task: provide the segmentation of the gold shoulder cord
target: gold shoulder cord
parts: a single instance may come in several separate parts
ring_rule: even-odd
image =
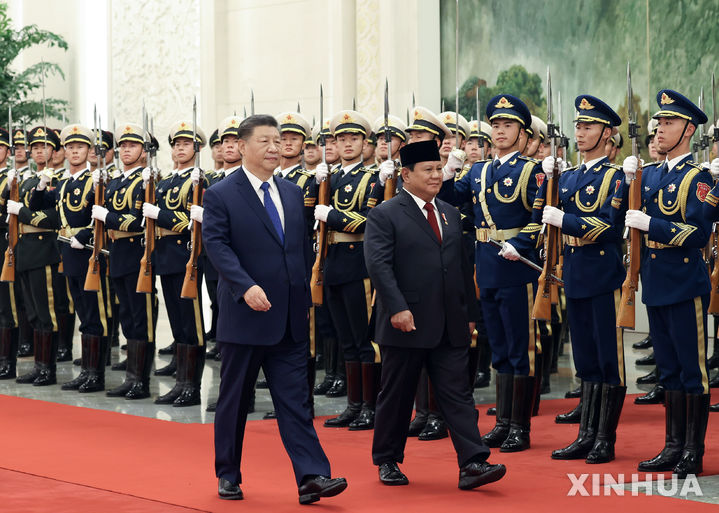
[[[350,201],[344,204],[339,201],[339,189],[336,190],[333,197],[333,201],[337,210],[350,211],[356,208],[359,209],[363,203],[367,185],[372,176],[370,172],[365,172],[365,174],[362,178]]]
[[[496,228],[496,223],[494,222],[489,210],[486,200],[486,174],[491,161],[487,161],[482,169],[480,182],[481,188],[479,195],[479,203],[484,217],[487,224],[490,228]]]
[[[142,181],[142,177],[139,177],[131,183],[127,188],[125,192],[122,196],[120,201],[118,203],[118,195],[120,192],[120,190],[116,190],[112,198],[112,205],[113,209],[119,212],[123,211],[128,205],[133,195],[134,188],[136,187],[138,183]]]
[[[677,213],[681,208],[681,215],[683,220],[686,221],[686,208],[688,197],[689,188],[693,179],[701,171],[697,169],[693,169],[685,175],[680,184],[677,196],[678,201],[671,207],[665,207],[663,200],[663,189],[660,189],[658,196],[658,204],[661,212],[667,216],[671,216]]]
[[[580,191],[578,190],[575,194],[575,204],[579,210],[585,213],[591,213],[596,211],[598,207],[601,207],[606,199],[615,173],[616,173],[616,169],[610,168],[610,170],[606,172],[603,178],[596,201],[592,204],[585,207],[580,200],[579,195]]]

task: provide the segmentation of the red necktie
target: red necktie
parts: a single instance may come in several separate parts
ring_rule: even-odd
[[[434,206],[430,203],[426,203],[424,208],[427,212],[427,219],[439,242],[442,243],[442,238],[438,223],[436,217],[434,213]]]

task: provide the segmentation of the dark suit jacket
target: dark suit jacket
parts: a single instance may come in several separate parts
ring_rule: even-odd
[[[443,242],[439,243],[427,220],[412,197],[404,189],[395,197],[370,211],[365,232],[365,258],[369,274],[377,293],[377,320],[375,338],[378,344],[398,347],[431,348],[438,345],[446,331],[453,346],[469,345],[468,322],[478,318],[471,267],[462,242],[462,227],[458,209],[440,200],[435,200],[441,218]],[[390,317],[403,310],[411,310],[417,330],[406,334],[392,327]]]
[[[219,274],[217,296],[219,310],[217,337],[218,342],[252,345],[273,345],[280,341],[288,328],[294,341],[303,342],[308,340],[308,311],[311,301],[309,290],[312,256],[304,220],[304,203],[302,191],[299,187],[280,178],[272,177],[278,188],[284,211],[285,232],[283,245],[264,207],[250,183],[242,167],[228,177],[209,188],[204,194],[203,241],[208,256]],[[272,306],[267,312],[255,312],[244,302],[243,295],[252,285],[260,285]]]

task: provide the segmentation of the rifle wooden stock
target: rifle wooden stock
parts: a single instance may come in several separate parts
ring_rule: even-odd
[[[557,304],[558,300],[558,291],[557,284],[551,279],[551,275],[555,273],[555,269],[558,261],[558,254],[559,228],[555,226],[547,224],[544,242],[545,259],[541,274],[538,280],[538,288],[532,310],[532,319],[539,320],[551,321],[552,304]],[[558,166],[555,160],[554,172],[553,177],[548,180],[546,196],[546,205],[557,207],[558,199]]]
[[[5,282],[14,282],[15,278],[16,258],[15,250],[18,240],[18,219],[16,214],[8,214],[8,246],[6,250],[2,270],[0,274],[0,281]],[[13,201],[19,201],[19,185],[16,177],[10,184],[10,190],[9,199]]]
[[[711,290],[710,303],[708,309],[708,314],[715,315],[719,315],[719,254],[717,251],[719,247],[719,226],[715,223],[713,227],[712,242],[712,249],[714,264],[710,277],[711,285]]]
[[[385,183],[384,196],[384,201],[386,201],[393,198],[395,195],[397,181],[396,174],[395,177],[387,179]]]
[[[326,222],[319,222],[319,226],[316,232],[316,248],[317,252],[315,262],[312,268],[311,285],[311,293],[313,304],[318,306],[323,304],[323,273],[324,263],[327,252],[327,227]],[[325,205],[329,205],[330,189],[330,180],[328,176],[319,186],[318,199],[318,204]]]
[[[193,222],[191,234],[190,251],[190,256],[186,265],[186,269],[180,296],[187,299],[194,299],[198,297],[198,269],[202,244],[201,231],[202,227],[201,223]],[[193,205],[202,206],[203,188],[202,180],[201,182],[193,186]]]
[[[89,291],[101,291],[100,275],[101,271],[100,258],[104,245],[104,223],[95,218],[93,230],[93,251],[88,264],[88,268],[84,285],[84,290]],[[95,189],[95,205],[103,206],[104,200],[104,184],[101,179]]]
[[[626,276],[622,286],[622,290],[620,304],[617,319],[617,327],[622,328],[634,329],[635,325],[635,297],[638,289],[640,265],[640,257],[641,245],[643,234],[639,229],[631,228],[629,231],[629,239],[627,243],[627,257],[628,263]],[[637,170],[635,177],[630,186],[629,191],[628,206],[630,210],[639,210],[641,207],[641,178],[642,172],[641,167]]]
[[[138,293],[152,293],[153,289],[153,274],[151,257],[154,250],[155,236],[155,220],[145,216],[145,250],[141,259],[136,291]],[[146,185],[145,194],[145,202],[155,204],[155,184],[152,177]]]

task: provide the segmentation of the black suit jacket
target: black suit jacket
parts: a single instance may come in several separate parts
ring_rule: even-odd
[[[412,197],[404,189],[394,198],[371,210],[367,221],[364,250],[368,273],[377,292],[377,318],[375,340],[380,345],[414,348],[432,348],[440,343],[446,329],[450,344],[454,346],[469,345],[468,322],[478,318],[471,266],[462,243],[462,229],[459,211],[446,202],[435,200],[442,224],[442,244],[438,241],[426,218]],[[403,310],[411,310],[417,330],[406,333],[392,327],[390,317]]]

